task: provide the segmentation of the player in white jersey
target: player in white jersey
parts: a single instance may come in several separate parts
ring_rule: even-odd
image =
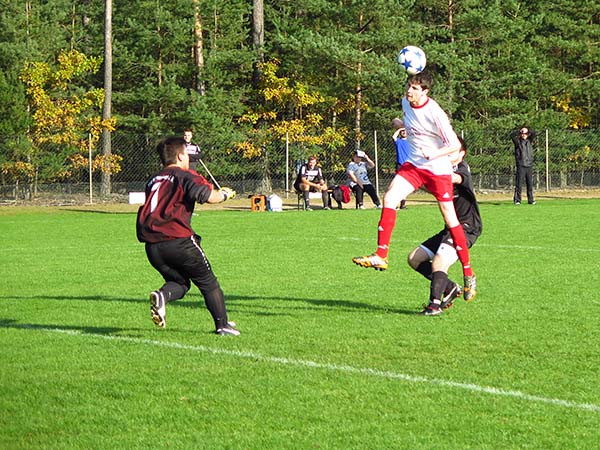
[[[423,186],[429,190],[437,200],[441,213],[450,232],[459,258],[463,266],[465,301],[473,298],[476,293],[476,279],[470,264],[470,257],[464,231],[458,219],[453,205],[452,164],[449,155],[458,152],[461,147],[460,141],[454,131],[446,114],[438,104],[428,96],[432,81],[431,77],[426,71],[409,77],[406,88],[406,94],[402,101],[404,119],[410,150],[406,162],[399,167],[384,196],[382,211],[378,226],[378,244],[376,252],[367,256],[353,258],[354,263],[363,267],[371,267],[377,270],[386,270],[388,266],[388,250],[396,220],[396,207],[411,193]]]

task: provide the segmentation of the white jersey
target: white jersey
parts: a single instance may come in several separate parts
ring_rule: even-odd
[[[347,174],[352,172],[355,176],[363,185],[367,184],[371,184],[368,177],[368,173],[367,164],[363,161],[357,163],[352,160],[347,167]],[[352,187],[357,184],[349,176],[347,183]]]
[[[451,175],[453,170],[449,155],[428,160],[422,156],[421,149],[437,150],[448,145],[460,147],[460,142],[450,123],[449,118],[437,102],[429,97],[425,104],[419,107],[412,107],[405,96],[402,101],[404,119],[410,151],[406,161],[421,169],[427,170],[437,175]]]

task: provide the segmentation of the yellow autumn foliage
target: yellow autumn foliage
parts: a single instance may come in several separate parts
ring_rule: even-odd
[[[47,143],[69,148],[86,155],[90,144],[95,147],[103,130],[115,131],[116,118],[103,120],[100,113],[104,98],[104,89],[94,88],[82,93],[73,92],[71,88],[77,78],[95,73],[99,70],[102,60],[96,57],[90,57],[75,50],[58,54],[56,68],[45,62],[27,62],[21,72],[20,79],[25,85],[33,121],[29,137],[34,147],[41,149]],[[118,158],[107,162],[99,163],[98,166],[114,173],[116,169],[115,163],[119,163]],[[67,162],[76,165],[80,163],[80,159],[71,157]]]
[[[572,105],[572,99],[569,93],[561,97],[554,96],[550,97],[551,100],[559,111],[566,113],[569,119],[569,127],[573,129],[580,129],[589,127],[591,123],[591,117],[590,113],[585,111],[583,108]]]
[[[324,117],[319,110],[326,109],[325,103],[327,99],[319,92],[311,89],[307,84],[297,81],[292,83],[288,77],[276,75],[280,63],[276,60],[271,60],[260,65],[262,76],[262,85],[259,93],[264,100],[253,109],[248,111],[238,119],[238,122],[254,125],[254,129],[250,130],[247,135],[248,139],[236,145],[234,149],[246,158],[258,157],[262,155],[263,148],[274,142],[288,138],[289,142],[303,144],[310,146],[323,146],[329,148],[339,147],[345,143],[346,129],[323,128]],[[334,101],[334,107],[339,110],[345,109],[348,102]]]

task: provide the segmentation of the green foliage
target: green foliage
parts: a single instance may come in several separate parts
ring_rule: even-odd
[[[270,61],[260,65],[262,76],[259,92],[260,100],[256,107],[240,117],[239,121],[250,125],[248,133],[251,137],[239,147],[245,157],[250,158],[261,154],[264,147],[283,140],[288,136],[289,143],[297,143],[309,147],[314,147],[318,146],[334,148],[343,145],[343,130],[335,131],[323,124],[323,115],[319,112],[327,100],[321,93],[298,80],[292,82],[288,77],[278,75],[279,61]]]
[[[285,3],[273,5],[269,16],[274,22],[275,31],[268,43],[269,53],[276,56],[281,62],[282,72],[306,80],[326,96],[339,99],[341,106],[354,98],[357,88],[361,91],[365,120],[362,129],[377,126],[370,116],[369,111],[382,105],[389,109],[390,100],[399,100],[398,89],[402,89],[404,79],[395,62],[397,53],[412,34],[405,31],[410,29],[404,15],[398,13],[403,7],[396,2],[382,0],[367,2],[327,2],[306,0],[297,3],[297,9],[293,14],[288,11]],[[347,106],[335,111],[337,115],[328,117],[336,125],[338,121],[350,129],[354,129],[354,109]],[[388,114],[385,123],[398,114],[396,105],[396,111]]]
[[[92,88],[87,91],[76,85],[78,80],[98,70],[101,62],[99,58],[89,57],[77,51],[62,52],[58,55],[56,67],[43,62],[29,61],[25,64],[20,78],[25,85],[32,117],[32,129],[27,133],[32,145],[32,152],[27,158],[34,166],[37,175],[41,181],[52,181],[64,178],[70,174],[70,158],[79,153],[87,154],[89,145],[95,145],[103,129],[114,131],[114,119],[103,119],[98,115],[104,98],[104,90]]]
[[[596,0],[493,1],[401,0],[299,0],[265,2],[265,58],[280,60],[279,76],[304,84],[309,91],[318,92],[325,98],[318,109],[324,125],[334,130],[388,130],[390,119],[401,114],[400,107],[406,77],[396,64],[397,51],[406,44],[420,45],[428,54],[429,68],[436,80],[431,94],[450,114],[457,129],[505,131],[525,122],[538,129],[593,128],[600,124],[600,45],[600,19]],[[251,81],[255,59],[250,30],[251,2],[244,0],[142,0],[113,4],[113,111],[123,133],[160,135],[178,133],[191,126],[213,152],[229,151],[208,142],[233,142],[240,136],[239,117],[259,106],[260,96]],[[0,129],[19,134],[25,129],[23,87],[17,79],[26,60],[55,65],[56,55],[73,50],[97,59],[103,52],[104,11],[102,2],[63,0],[24,2],[5,0],[0,17],[0,68],[4,78],[0,80]],[[199,69],[194,58],[195,11],[200,15],[204,63]],[[100,70],[78,81],[72,88],[79,93],[103,86]],[[275,113],[282,119],[290,115],[287,104]],[[11,159],[13,154],[0,148],[1,159]],[[349,133],[347,140],[360,139],[362,135]]]
[[[23,85],[10,79],[11,74],[5,74],[0,71],[0,135],[5,136],[14,136],[23,135],[30,123],[29,116],[27,110],[27,102]]]
[[[234,127],[233,117],[227,115],[232,110],[242,111],[242,101],[251,72],[250,50],[244,46],[248,38],[243,14],[248,12],[248,3],[237,0],[223,3],[198,1],[204,33],[204,52],[205,66],[201,77],[207,85],[207,91],[217,91],[208,98],[225,99],[221,104],[231,105],[221,111],[216,103],[211,113],[219,115],[218,119],[207,122],[206,107],[195,98],[194,87],[196,72],[192,50],[194,43],[194,3],[190,0],[178,0],[159,4],[150,0],[121,5],[114,12],[114,64],[116,68],[115,77],[114,109],[122,130],[140,133],[161,134],[173,132],[180,133],[186,128],[214,130],[224,123],[228,125],[223,134]]]

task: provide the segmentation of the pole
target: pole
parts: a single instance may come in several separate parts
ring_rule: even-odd
[[[285,186],[285,190],[286,200],[289,196],[289,134],[290,133],[286,132],[286,141],[285,145],[286,153],[286,167]]]
[[[545,154],[546,176],[546,192],[550,192],[549,177],[549,131],[547,128],[545,131]]]
[[[93,202],[93,182],[92,177],[93,179],[92,172],[92,146],[91,133],[88,133],[88,149],[89,171],[89,200],[91,205]]]
[[[198,159],[210,177],[215,185],[218,189],[221,189],[221,187],[207,167],[201,158],[198,158]]]
[[[377,134],[377,130],[374,130],[374,143],[375,173],[375,186],[377,194],[379,195],[379,184],[378,163],[378,151]]]

